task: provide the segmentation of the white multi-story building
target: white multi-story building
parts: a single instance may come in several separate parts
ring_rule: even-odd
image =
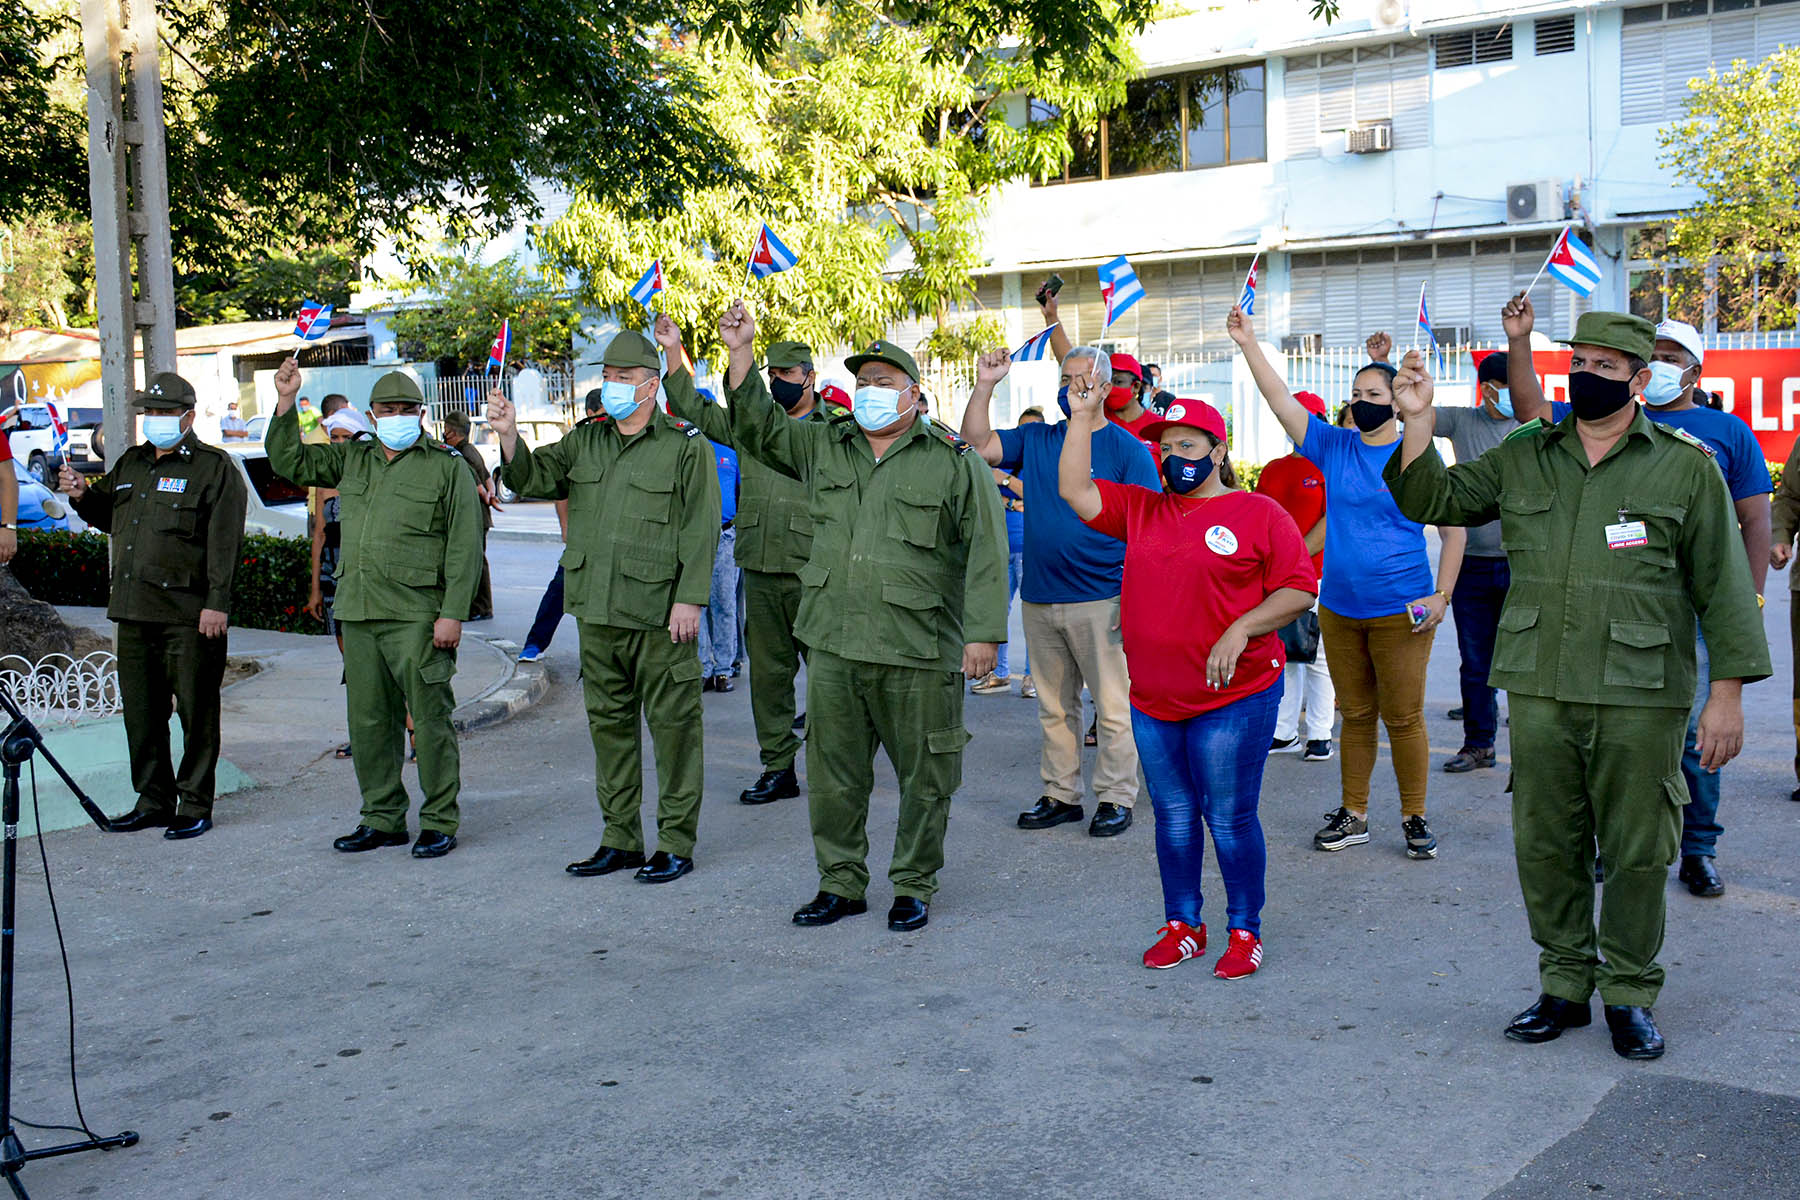
[[[1155,24],[1138,42],[1144,72],[1094,138],[1082,138],[1063,178],[1007,187],[991,204],[977,306],[1000,314],[1015,343],[1039,327],[1032,293],[1052,271],[1065,278],[1063,316],[1076,340],[1100,338],[1101,303],[1095,266],[1122,253],[1130,258],[1148,294],[1103,339],[1150,362],[1230,348],[1223,322],[1259,252],[1258,329],[1265,340],[1294,349],[1351,346],[1379,328],[1407,344],[1422,283],[1440,340],[1498,341],[1500,306],[1537,273],[1559,228],[1573,223],[1598,253],[1606,278],[1588,302],[1543,278],[1532,291],[1546,334],[1561,335],[1586,305],[1663,315],[1666,280],[1644,256],[1657,225],[1697,198],[1663,163],[1657,132],[1680,114],[1690,78],[1800,42],[1800,0],[1671,0],[1655,3],[1492,0],[1344,0],[1336,23],[1312,22],[1304,0],[1234,0]],[[1683,314],[1710,332],[1750,329],[1718,295]],[[1030,120],[1036,106],[1019,99],[1011,119]]]

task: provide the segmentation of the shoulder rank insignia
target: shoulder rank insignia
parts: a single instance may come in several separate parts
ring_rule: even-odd
[[[961,439],[957,432],[952,430],[948,427],[934,418],[927,418],[931,431],[935,433],[952,447],[960,455],[966,455],[972,451],[972,446]]]
[[[1658,424],[1658,428],[1701,451],[1709,458],[1715,457],[1715,452],[1712,447],[1705,442],[1686,430],[1657,423],[1652,424]]]
[[[679,418],[673,418],[675,425],[686,437],[691,438],[700,436],[701,430],[696,426],[691,423]]]

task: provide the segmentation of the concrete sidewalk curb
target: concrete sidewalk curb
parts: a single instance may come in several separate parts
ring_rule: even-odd
[[[546,662],[521,663],[516,660],[520,645],[509,640],[470,635],[493,648],[511,662],[511,670],[507,677],[481,695],[458,706],[452,717],[453,725],[458,732],[468,732],[498,725],[537,704],[549,692],[550,676]]]

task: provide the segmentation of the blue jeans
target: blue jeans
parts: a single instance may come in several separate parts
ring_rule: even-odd
[[[1510,569],[1506,558],[1466,556],[1453,593],[1454,622],[1461,663],[1460,682],[1464,713],[1464,747],[1489,750],[1495,746],[1498,718],[1497,690],[1488,685],[1500,614],[1510,583]]]
[[[700,619],[698,649],[704,677],[730,675],[737,651],[738,571],[734,558],[735,528],[722,530],[715,558],[709,602]]]
[[[1704,639],[1700,636],[1696,646],[1698,673],[1696,696],[1689,716],[1682,760],[1682,769],[1691,802],[1683,808],[1681,851],[1682,856],[1714,857],[1717,840],[1723,829],[1717,820],[1721,791],[1720,772],[1702,770],[1696,744],[1698,720],[1710,693],[1710,659]]]
[[[545,589],[532,626],[525,639],[525,645],[542,650],[548,649],[564,614],[564,596],[565,578],[563,569],[559,564],[552,579]]]
[[[1219,709],[1180,721],[1162,721],[1132,707],[1133,729],[1145,780],[1153,802],[1157,856],[1164,896],[1165,920],[1179,920],[1197,928],[1201,922],[1201,878],[1204,843],[1201,820],[1211,833],[1225,890],[1228,926],[1260,936],[1260,911],[1265,899],[1266,846],[1258,812],[1262,779],[1283,687],[1278,677],[1269,688]]]
[[[1009,555],[1007,613],[1009,623],[1023,568],[1023,552],[1014,552]],[[1003,642],[998,646],[995,671],[996,676],[1004,678],[1009,676],[1009,642]],[[1021,672],[1027,675],[1030,671],[1028,649],[1022,642],[1021,651]]]

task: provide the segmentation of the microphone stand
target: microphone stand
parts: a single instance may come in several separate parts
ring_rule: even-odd
[[[10,721],[0,733],[0,763],[4,772],[3,793],[0,797],[0,819],[4,825],[4,848],[0,855],[0,960],[0,1127],[5,1127],[0,1146],[0,1171],[16,1198],[29,1200],[17,1174],[27,1162],[88,1151],[130,1146],[140,1141],[138,1133],[128,1130],[115,1136],[29,1150],[25,1149],[12,1125],[11,1092],[17,835],[20,812],[20,767],[37,752],[67,785],[95,825],[106,831],[111,823],[102,810],[87,796],[45,746],[41,734],[4,690],[0,688],[0,709]]]

